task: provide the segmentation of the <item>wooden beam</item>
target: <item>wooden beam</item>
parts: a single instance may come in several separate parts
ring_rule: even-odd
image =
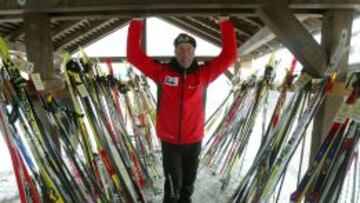
[[[309,32],[305,28],[296,18],[288,8],[284,7],[264,7],[256,10],[259,16],[272,31],[283,43],[287,48],[298,60],[304,66],[304,70],[311,75],[315,77],[321,77],[327,65],[326,57],[325,53]]]
[[[237,15],[247,17],[257,17],[253,9],[220,9],[216,10],[196,9],[198,8],[190,9],[178,9],[175,7],[168,9],[152,9],[148,10],[138,9],[130,9],[125,11],[121,10],[109,11],[95,11],[73,12],[63,12],[51,13],[52,18],[57,19],[65,20],[70,19],[81,19],[85,17],[88,18],[98,18],[121,17],[132,17],[136,16],[151,17],[155,16],[160,17],[174,17],[172,16],[181,17],[191,16],[202,17],[212,15],[217,16],[222,15],[225,13],[230,16]],[[323,12],[323,10],[312,10],[307,13],[319,13]],[[296,10],[299,12],[301,10]]]
[[[262,28],[251,37],[244,43],[239,47],[238,52],[241,57],[247,56],[247,55],[270,42],[271,41],[276,37],[274,33],[266,26],[265,26]],[[302,22],[310,17],[309,15],[296,15],[297,18]]]
[[[50,18],[46,14],[32,13],[24,13],[24,25],[25,35],[26,51],[28,60],[34,63],[34,72],[40,73],[43,79],[50,80],[55,78],[55,74],[53,66],[53,53],[51,37],[50,22]]]
[[[17,22],[22,22],[23,20],[23,18],[22,14],[8,15],[6,15],[1,12],[0,13],[1,13],[0,16],[0,23],[8,22],[19,23]]]
[[[323,20],[322,33],[322,46],[328,56],[331,56],[334,52],[340,38],[341,32],[345,28],[351,36],[351,30],[353,18],[354,10],[332,10],[327,12],[324,16]],[[315,117],[312,135],[311,152],[311,156],[310,160],[317,152],[327,132],[337,111],[341,104],[344,100],[344,96],[328,95],[325,99],[324,103],[321,105],[319,110]],[[337,83],[341,83],[345,82],[346,78],[346,74],[348,70],[348,51],[342,58],[339,63],[337,69],[339,73],[337,77]],[[346,46],[350,45],[350,36],[346,44]]]
[[[269,42],[275,38],[275,34],[273,34],[269,28],[265,26],[265,27],[262,28],[238,48],[238,52],[241,57],[249,54],[255,50]]]
[[[348,35],[346,46],[350,48],[350,43],[352,32],[352,26],[354,15],[354,10],[350,9],[345,10],[331,10],[327,12],[324,16],[322,26],[322,32],[321,45],[325,51],[328,57],[329,61],[332,54],[333,54],[339,42],[341,36],[341,32],[344,28],[347,31]],[[338,71],[337,82],[342,82],[346,80],[346,75],[348,71],[348,62],[349,52],[346,52],[342,57],[338,65],[337,69]]]
[[[1,0],[0,9],[5,14],[12,14],[21,13],[25,11],[32,11],[49,13],[70,12],[101,11],[120,11],[124,12],[131,11],[137,11],[140,13],[152,13],[154,11],[175,11],[182,12],[196,9],[201,10],[205,10],[220,14],[219,9],[227,10],[228,9],[255,9],[270,5],[285,5],[290,8],[299,9],[314,9],[345,8],[360,8],[360,0],[344,0],[340,1],[336,0],[256,0],[243,0],[239,1],[229,0],[220,0],[216,1],[200,0],[196,1],[190,0],[174,0],[170,1],[166,0],[148,0],[145,2],[137,0],[124,0],[120,1],[116,0],[99,1],[95,0],[74,0],[70,1],[50,0],[27,1],[24,6],[18,5],[18,1],[10,0]]]

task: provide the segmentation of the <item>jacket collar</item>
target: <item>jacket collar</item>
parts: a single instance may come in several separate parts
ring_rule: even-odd
[[[199,66],[196,60],[194,58],[193,62],[189,68],[185,69],[180,66],[177,61],[176,58],[172,58],[169,64],[171,69],[181,74],[183,74],[185,71],[186,69],[186,73],[189,74],[195,72],[199,69]]]

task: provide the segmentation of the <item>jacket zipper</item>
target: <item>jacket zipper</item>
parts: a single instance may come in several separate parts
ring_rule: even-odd
[[[179,121],[178,137],[178,141],[180,145],[181,143],[181,138],[182,122],[183,111],[184,95],[184,86],[186,78],[186,73],[187,75],[186,71],[187,71],[185,68],[181,82],[181,93],[180,104]]]

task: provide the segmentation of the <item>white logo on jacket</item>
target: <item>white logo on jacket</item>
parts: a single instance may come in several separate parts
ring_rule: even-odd
[[[165,80],[165,84],[171,86],[178,86],[179,78],[180,77],[176,77],[166,76]]]

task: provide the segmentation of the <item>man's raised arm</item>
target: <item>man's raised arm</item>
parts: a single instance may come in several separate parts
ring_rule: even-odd
[[[228,18],[229,17],[220,17],[219,19],[221,34],[222,45],[222,49],[219,55],[215,58],[210,61],[203,70],[204,76],[206,83],[210,83],[223,73],[227,68],[234,64],[237,54],[236,39],[236,35],[234,27],[232,23]]]
[[[161,69],[161,64],[155,62],[144,53],[141,47],[141,42],[143,27],[143,19],[136,18],[131,21],[129,28],[127,40],[127,57],[128,61],[146,75],[156,82],[159,75],[160,67]]]

